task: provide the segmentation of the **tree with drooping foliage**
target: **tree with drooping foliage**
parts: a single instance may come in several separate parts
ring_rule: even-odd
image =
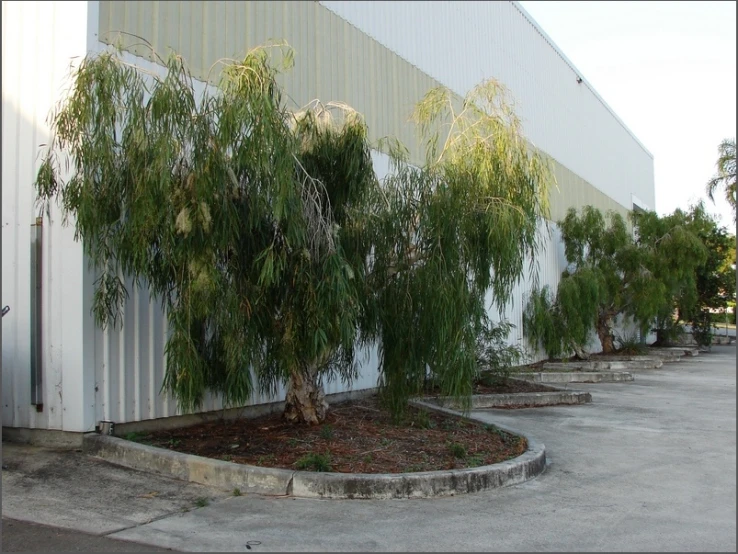
[[[703,263],[696,267],[691,285],[678,300],[678,310],[679,320],[689,323],[700,346],[709,346],[711,339],[711,319],[710,312],[716,310],[726,310],[730,302],[735,298],[736,284],[735,262],[736,258],[736,245],[735,236],[730,234],[725,227],[720,226],[715,218],[706,211],[703,203],[699,202],[691,207],[685,215],[690,231],[701,240],[706,249],[706,256]]]
[[[73,89],[53,118],[54,142],[40,170],[37,183],[41,200],[58,199],[65,213],[73,214],[77,234],[99,275],[95,284],[94,311],[98,324],[115,323],[127,293],[120,276],[126,275],[147,286],[165,307],[170,326],[164,387],[171,391],[185,411],[200,407],[206,391],[218,393],[228,406],[247,403],[255,387],[273,394],[281,383],[288,384],[285,414],[292,420],[315,423],[324,417],[325,403],[321,390],[311,385],[324,370],[350,381],[355,371],[353,356],[363,289],[358,285],[365,246],[355,239],[354,216],[376,186],[363,119],[347,107],[333,110],[316,103],[295,114],[286,108],[266,49],[255,49],[242,62],[225,64],[216,91],[198,98],[184,59],[173,54],[166,62],[166,75],[148,77],[112,52],[85,59],[74,74]],[[62,181],[58,155],[67,152],[76,169],[68,180]]]
[[[599,297],[599,281],[592,269],[584,268],[561,279],[555,293],[548,286],[530,291],[523,317],[524,334],[532,345],[543,350],[550,359],[568,358],[572,354],[583,360],[589,357],[586,349],[597,322],[597,304]]]
[[[335,377],[350,383],[357,373],[355,346],[379,343],[382,391],[396,414],[430,371],[447,395],[469,394],[478,356],[491,327],[483,297],[490,288],[501,306],[536,247],[536,223],[546,213],[548,166],[522,138],[519,125],[496,82],[477,87],[457,111],[448,90],[432,90],[418,106],[416,120],[427,139],[428,163],[417,167],[395,154],[395,172],[380,184],[373,171],[365,121],[345,104],[315,102],[288,110],[267,51],[258,47],[240,61],[225,62],[216,88],[198,97],[184,59],[173,54],[164,62],[165,74],[147,76],[112,52],[84,59],[74,73],[73,88],[51,120],[54,137],[35,182],[42,203],[59,202],[65,216],[72,215],[77,235],[97,272],[93,312],[99,325],[115,324],[128,292],[120,276],[129,276],[161,300],[170,323],[164,386],[186,411],[199,408],[207,391],[220,395],[227,406],[247,403],[255,389],[274,394],[280,384],[287,387],[285,417],[294,422],[318,423],[324,419],[327,407],[322,382]],[[76,170],[64,179],[65,155]],[[443,122],[451,125],[441,136],[432,134]]]
[[[695,295],[698,269],[707,261],[708,252],[701,238],[695,231],[692,215],[677,208],[673,213],[660,217],[654,212],[645,212],[634,214],[639,246],[644,250],[644,262],[660,284],[659,291],[651,300],[654,310],[653,316],[649,317],[650,312],[646,311],[640,319],[644,332],[653,326],[657,336],[655,345],[666,345],[673,341],[675,328],[673,324],[675,313],[685,310],[691,310],[697,300]]]
[[[426,162],[419,168],[394,154],[394,172],[385,180],[383,189],[388,208],[378,222],[371,276],[375,293],[366,330],[380,344],[381,388],[384,399],[395,412],[401,411],[407,398],[420,391],[429,374],[446,395],[468,398],[479,367],[480,340],[493,326],[488,310],[504,307],[528,263],[534,261],[539,245],[539,224],[548,212],[548,185],[551,178],[547,160],[535,152],[523,139],[520,123],[509,105],[504,88],[496,81],[488,81],[473,89],[459,104],[447,88],[432,89],[417,106],[413,116],[426,145]],[[487,291],[491,291],[494,307],[486,304]]]
[[[691,207],[687,213],[689,229],[703,242],[707,250],[707,256],[704,263],[697,267],[694,294],[696,302],[690,304],[698,309],[724,309],[728,307],[728,303],[734,298],[736,290],[736,275],[735,271],[736,255],[736,241],[734,236],[711,215],[705,209],[704,204],[700,202]],[[682,309],[684,316],[688,316],[690,306],[688,305]]]
[[[525,313],[526,333],[532,343],[545,349],[549,356],[575,351],[580,357],[592,330],[598,335],[603,353],[615,352],[615,323],[630,320],[646,331],[657,317],[674,311],[677,300],[691,285],[694,279],[694,270],[705,258],[705,249],[701,242],[690,230],[682,213],[661,218],[652,212],[632,214],[633,231],[629,228],[624,218],[615,212],[604,214],[589,205],[579,213],[572,207],[559,225],[569,266],[562,275],[555,297],[547,290],[533,292]]]

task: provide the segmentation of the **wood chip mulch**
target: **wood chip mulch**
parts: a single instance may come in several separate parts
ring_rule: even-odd
[[[519,456],[527,450],[527,442],[524,438],[509,434],[493,426],[487,426],[468,420],[409,407],[405,420],[396,425],[388,412],[382,409],[376,395],[331,406],[326,420],[322,425],[309,427],[285,422],[279,413],[252,419],[223,420],[208,422],[185,428],[124,436],[124,438],[185,453],[239,463],[278,468],[347,473],[396,473],[466,468],[496,463]],[[505,385],[482,387],[477,394],[495,392],[524,392],[534,388],[541,390],[541,385],[510,380]]]

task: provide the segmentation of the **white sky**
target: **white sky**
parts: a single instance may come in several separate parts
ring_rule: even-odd
[[[601,96],[654,156],[656,211],[663,215],[705,197],[705,184],[715,172],[718,145],[723,139],[736,137],[736,2],[608,1],[520,1],[521,5],[538,23]],[[707,199],[705,204],[708,210],[720,216],[723,225],[734,231],[732,213],[721,190],[714,204]]]

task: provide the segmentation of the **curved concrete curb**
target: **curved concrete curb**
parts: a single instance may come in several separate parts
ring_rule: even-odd
[[[657,350],[653,349],[649,349],[649,355],[661,358],[664,363],[669,363],[681,361],[681,359],[687,355],[685,351],[681,349],[677,350],[671,350],[663,349]]]
[[[699,356],[699,349],[695,347],[685,346],[679,346],[675,347],[649,347],[649,355],[654,355],[663,357],[668,359],[674,356],[680,359],[685,356],[690,357]]]
[[[660,358],[655,356],[631,356],[626,358],[608,359],[567,362],[547,362],[543,364],[542,368],[546,370],[573,371],[631,370],[646,369],[656,369],[662,367],[664,361]]]
[[[583,391],[554,391],[550,392],[477,395],[472,396],[471,409],[481,409],[523,405],[530,406],[546,406],[566,404],[571,405],[588,403],[592,401],[591,393]],[[427,400],[436,403],[442,406],[459,409],[460,405],[451,397],[440,397]]]
[[[570,371],[566,372],[528,372],[513,374],[511,377],[518,379],[540,383],[549,384],[576,383],[624,382],[634,380],[633,375],[628,372],[611,372],[597,371],[593,372],[575,371]]]
[[[546,457],[544,444],[515,430],[499,426],[502,431],[526,437],[528,444],[528,451],[514,459],[491,465],[467,469],[397,474],[350,474],[309,472],[259,467],[216,460],[145,445],[106,435],[86,434],[83,441],[84,450],[89,454],[113,463],[138,470],[151,472],[227,490],[238,488],[241,492],[269,495],[290,495],[309,498],[362,499],[418,498],[471,493],[521,483],[544,472]],[[413,401],[412,404],[458,417],[463,417],[456,412],[420,401]]]

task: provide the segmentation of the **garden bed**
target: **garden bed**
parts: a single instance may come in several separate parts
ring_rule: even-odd
[[[353,400],[332,406],[324,424],[311,427],[290,424],[281,418],[281,414],[273,414],[253,419],[214,421],[179,429],[126,435],[127,439],[184,453],[244,464],[283,469],[348,473],[397,473],[461,469],[488,465],[512,459],[526,452],[528,446],[525,438],[513,435],[495,427],[437,412],[430,412],[413,407],[408,408],[407,415],[400,424],[394,423],[389,413],[381,408],[376,395],[359,400]],[[526,387],[513,382],[510,387]]]

